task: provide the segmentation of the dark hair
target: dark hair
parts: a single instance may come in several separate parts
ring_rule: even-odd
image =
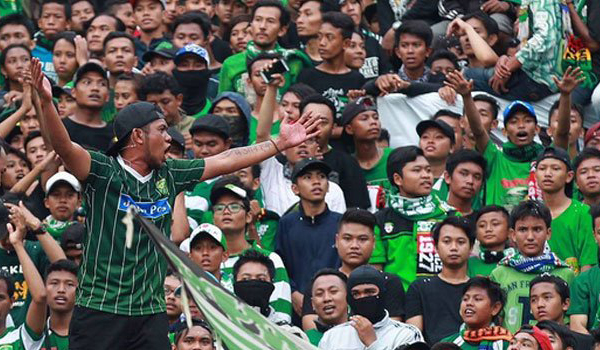
[[[443,226],[452,226],[461,229],[468,238],[471,248],[475,242],[476,236],[471,221],[464,217],[460,216],[449,216],[442,221],[436,224],[433,230],[432,234],[435,246],[437,246],[439,242],[440,233]]]
[[[510,223],[509,221],[510,228],[514,229],[517,221],[521,220],[527,217],[539,218],[543,220],[546,226],[546,228],[550,228],[552,219],[551,213],[547,206],[543,202],[536,200],[527,200],[523,201],[512,210],[510,216]]]
[[[264,7],[274,7],[278,8],[280,12],[280,16],[279,21],[281,27],[287,27],[290,21],[290,14],[288,11],[279,0],[259,0],[253,7],[251,11],[251,17],[253,21],[256,12],[259,8]]]
[[[390,140],[390,135],[388,130],[384,128],[381,128],[380,131],[380,135],[378,139],[378,141],[387,141],[389,144]]]
[[[402,25],[395,30],[394,37],[394,48],[399,47],[399,43],[401,35],[406,34],[410,34],[418,37],[425,42],[426,47],[430,47],[433,39],[433,34],[430,25],[426,22],[422,20],[410,20],[402,23]]]
[[[536,284],[543,283],[550,283],[554,285],[556,291],[560,296],[562,302],[564,302],[571,297],[570,296],[569,286],[567,282],[561,278],[557,276],[552,275],[548,273],[544,273],[537,276],[530,282],[529,286],[530,294],[532,289]]]
[[[594,329],[590,331],[590,334],[593,338],[593,345],[594,347],[600,344],[600,329]]]
[[[573,168],[577,173],[578,168],[581,164],[582,162],[586,160],[595,158],[600,159],[600,150],[597,149],[592,147],[586,147],[574,158],[573,163]]]
[[[273,262],[268,256],[253,248],[251,248],[246,250],[240,255],[238,259],[235,263],[233,267],[233,273],[234,281],[236,280],[240,269],[243,265],[249,262],[259,263],[263,265],[267,268],[271,281],[273,281],[275,274],[275,267]]]
[[[0,17],[0,29],[7,25],[20,25],[24,26],[29,34],[30,39],[33,39],[35,33],[35,29],[34,25],[30,19],[24,15],[20,13],[13,13],[8,15]]]
[[[95,4],[92,0],[70,0],[70,2],[71,8],[74,4],[85,1],[89,3],[92,7],[95,13],[97,10]]]
[[[446,170],[449,176],[452,177],[455,169],[459,165],[463,163],[474,163],[480,167],[481,167],[482,171],[483,178],[485,178],[487,166],[487,162],[485,158],[478,152],[473,150],[467,149],[463,149],[456,152],[450,154],[447,160],[446,165]]]
[[[459,65],[457,56],[453,53],[450,51],[443,49],[439,49],[434,52],[429,58],[427,62],[429,66],[431,66],[433,62],[434,62],[441,59],[446,59],[452,62],[453,65],[456,70],[460,69],[460,65]]]
[[[131,72],[120,73],[116,78],[116,82],[115,84],[122,81],[129,81],[133,82],[136,93],[137,95],[137,91],[142,83],[142,79],[147,76],[143,76],[140,74],[135,74]]]
[[[251,15],[247,14],[241,14],[232,18],[229,24],[224,33],[223,38],[226,42],[229,42],[233,28],[237,25],[244,22],[248,22],[249,26],[252,20],[252,19]]]
[[[26,46],[22,44],[11,44],[2,50],[2,51],[0,55],[0,66],[4,66],[5,65],[6,57],[10,50],[17,48],[21,48],[25,50],[29,55],[31,59],[32,55],[30,49]]]
[[[50,264],[46,269],[45,273],[45,277],[47,280],[47,278],[52,272],[63,271],[69,272],[77,277],[78,275],[78,267],[76,263],[70,260],[66,259],[60,259]]]
[[[177,81],[174,77],[163,72],[158,72],[143,77],[136,91],[139,99],[145,101],[149,94],[160,94],[166,91],[170,91],[175,97],[183,92],[182,91]]]
[[[432,116],[431,120],[436,120],[441,117],[444,116],[448,116],[454,119],[461,119],[462,117],[462,115],[458,113],[451,111],[447,109],[440,109]]]
[[[300,3],[299,8],[303,6],[305,3],[313,1],[319,3],[320,5],[319,10],[321,14],[322,15],[327,12],[334,11],[340,11],[340,6],[333,1],[329,0],[301,0]]]
[[[251,166],[251,172],[254,179],[256,179],[260,178],[261,172],[261,168],[259,164],[255,164]]]
[[[577,348],[578,343],[572,331],[568,327],[559,324],[554,321],[548,320],[537,322],[536,326],[542,330],[546,330],[556,334],[560,339],[562,343],[562,349],[566,349],[570,347],[573,349]],[[594,344],[596,342],[594,336]]]
[[[71,16],[71,7],[68,0],[43,0],[40,7],[39,17],[41,18],[42,17],[43,9],[45,5],[54,3],[57,4],[62,5],[64,8],[64,13],[67,21],[69,21]]]
[[[23,152],[7,144],[5,147],[6,154],[12,154],[16,156],[20,159],[24,161],[30,170],[32,170],[32,164]]]
[[[205,39],[207,39],[211,32],[211,24],[209,19],[207,15],[202,12],[198,11],[192,11],[188,12],[176,17],[171,25],[171,31],[173,34],[179,25],[186,24],[197,24],[200,28]]]
[[[13,298],[13,296],[15,292],[14,277],[6,271],[0,269],[0,280],[2,280],[5,282],[7,290],[7,294],[9,298]]]
[[[95,16],[91,19],[85,22],[84,23],[83,28],[84,26],[84,32],[88,31],[93,21],[98,18],[103,16],[112,18],[115,22],[115,31],[118,32],[125,32],[127,28],[126,27],[124,23],[118,18],[115,16],[111,14],[105,13],[100,13]]]
[[[592,221],[592,226],[594,229],[595,230],[596,228],[594,222],[595,224],[595,219],[599,218],[600,216],[600,204],[596,204],[596,205],[591,206],[590,210],[590,214]]]
[[[233,185],[242,189],[246,191],[247,195],[245,199],[241,199],[246,211],[250,211],[250,197],[251,191],[245,187],[241,180],[240,180],[238,176],[234,175],[227,175],[223,176],[214,182],[213,189],[222,187],[228,185]],[[220,197],[216,197],[216,201],[220,199]],[[215,205],[214,201],[211,205]]]
[[[362,209],[358,208],[351,208],[346,210],[338,224],[338,232],[343,225],[349,223],[353,223],[362,225],[368,227],[373,232],[377,223],[376,218],[374,214],[367,210]]]
[[[572,103],[571,106],[570,110],[572,111],[576,111],[578,113],[575,113],[579,116],[582,126],[584,122],[585,113],[584,115],[584,109],[581,105],[576,103]],[[548,114],[548,121],[550,121],[552,115],[559,107],[560,101],[556,100],[551,107]]]
[[[473,218],[473,222],[476,223],[481,217],[482,216],[488,213],[495,212],[500,212],[505,218],[508,225],[510,215],[507,210],[503,206],[495,205],[489,205],[482,208],[475,213]]]
[[[103,53],[104,51],[105,53],[108,42],[114,39],[123,38],[124,38],[128,39],[131,43],[133,49],[134,55],[136,47],[135,44],[135,39],[129,34],[125,32],[121,31],[116,31],[118,32],[110,32],[105,38],[103,42]]]
[[[301,115],[308,104],[319,104],[326,105],[332,114],[332,117],[335,121],[336,110],[335,106],[332,101],[320,94],[315,93],[301,99],[300,105],[299,107]]]
[[[271,61],[275,59],[282,59],[281,55],[273,53],[259,53],[259,54],[253,57],[252,57],[248,55],[246,61],[246,68],[249,75],[251,75],[251,69],[254,64],[258,61],[263,60],[269,60]]]
[[[407,163],[415,161],[419,156],[424,156],[423,151],[419,147],[415,146],[402,146],[404,147],[399,147],[390,152],[388,157],[386,170],[388,178],[391,184],[395,184],[394,181],[394,174],[397,173],[402,177],[402,171],[404,167]]]
[[[471,13],[466,14],[462,19],[465,22],[470,19],[476,19],[480,21],[483,25],[488,35],[499,35],[499,29],[498,25],[494,19],[487,14],[482,11],[476,11]]]
[[[105,10],[103,12],[112,16],[115,16],[116,12],[117,12],[116,7],[128,4],[130,2],[127,0],[107,0],[104,4],[103,10]]]
[[[60,33],[56,36],[52,47],[52,51],[54,51],[57,42],[62,39],[66,40],[68,42],[74,46],[72,47],[76,47],[75,42],[74,40],[77,34],[78,33],[76,33],[72,31],[66,31]]]
[[[482,94],[478,94],[473,97],[474,102],[475,101],[480,101],[488,103],[491,107],[492,111],[492,119],[495,120],[497,119],[500,107],[497,101],[494,97],[488,95]]]
[[[327,268],[322,268],[320,269],[315,273],[311,279],[310,284],[310,286],[311,292],[315,282],[319,277],[324,276],[331,275],[336,276],[341,280],[343,281],[345,287],[346,287],[347,279],[348,279],[346,275],[337,269],[331,268],[329,268],[325,267]]]
[[[176,325],[180,326],[176,328],[174,345],[175,344],[176,347],[181,338],[186,335],[189,330],[187,326],[187,322],[179,322]],[[197,319],[191,319],[192,327],[197,326],[201,327],[207,330],[214,344],[214,337],[213,332],[210,327],[205,321]],[[181,287],[184,288],[184,286]]]
[[[26,152],[27,148],[28,143],[34,139],[42,136],[41,132],[39,130],[35,130],[28,133],[28,134],[25,138],[23,147]]]
[[[322,15],[322,23],[326,23],[330,24],[335,28],[341,30],[342,38],[345,39],[351,39],[352,35],[354,31],[354,23],[351,17],[346,14],[339,12],[330,11]]]
[[[452,342],[438,342],[432,346],[430,350],[461,350],[461,347],[460,347],[456,344]]]
[[[317,93],[315,89],[310,86],[303,83],[298,83],[291,85],[288,89],[282,96],[288,93],[293,93],[298,99],[302,101],[305,98],[313,94]]]
[[[498,301],[501,305],[501,311],[493,317],[493,321],[497,321],[499,317],[506,302],[506,295],[499,284],[488,277],[482,276],[473,277],[468,281],[463,289],[463,295],[467,293],[471,288],[480,288],[486,290],[487,295],[490,300],[492,305],[496,304]]]

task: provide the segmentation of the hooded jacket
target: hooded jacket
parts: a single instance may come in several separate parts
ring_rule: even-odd
[[[227,99],[234,103],[237,107],[245,119],[246,123],[246,132],[242,142],[234,142],[233,147],[240,147],[248,145],[250,138],[250,129],[252,114],[251,116],[252,109],[250,105],[243,96],[237,93],[233,92],[224,92],[216,96],[212,103],[209,113],[213,113],[215,106],[222,100]]]

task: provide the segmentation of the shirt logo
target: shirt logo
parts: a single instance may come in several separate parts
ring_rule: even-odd
[[[394,228],[394,224],[391,222],[386,222],[384,225],[384,231],[389,234],[390,233],[392,232]]]
[[[171,208],[167,198],[161,199],[155,202],[136,202],[129,196],[125,194],[121,194],[119,200],[119,204],[118,209],[121,211],[126,212],[129,207],[133,205],[139,210],[141,216],[151,219],[156,219],[167,214],[171,213]]]
[[[166,182],[166,178],[165,180],[164,178],[159,180],[156,183],[156,187],[158,191],[161,195],[168,195],[168,190]]]

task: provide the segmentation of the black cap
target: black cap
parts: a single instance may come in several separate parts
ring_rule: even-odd
[[[363,265],[353,270],[349,276],[347,283],[348,296],[351,297],[351,289],[355,286],[363,284],[371,284],[376,285],[379,289],[381,295],[383,294],[385,287],[385,279],[382,272],[369,265]]]
[[[71,93],[72,89],[73,88],[65,86],[61,87],[57,85],[53,85],[55,86],[52,86],[52,93],[53,97],[57,98],[64,94],[71,96],[73,95]]]
[[[6,236],[8,232],[7,225],[10,221],[9,218],[9,211],[7,207],[6,207],[4,203],[5,203],[4,199],[0,199],[0,239],[2,239]]]
[[[231,182],[229,178],[222,178],[224,179],[217,180],[214,184],[210,194],[210,200],[212,204],[215,204],[222,195],[226,193],[231,194],[241,199],[246,207],[249,208],[249,202],[250,200],[247,191],[243,188],[234,183]]]
[[[332,171],[328,164],[316,158],[310,157],[302,160],[295,164],[291,176],[292,182],[295,182],[297,178],[306,172],[313,169],[317,169],[323,171],[327,176]]]
[[[85,232],[85,226],[79,222],[75,222],[65,229],[61,237],[61,246],[63,250],[72,249],[83,249],[83,239]]]
[[[169,127],[171,128],[168,128],[167,132],[172,139],[172,143],[174,142],[184,150],[185,150],[185,140],[183,135],[173,127]]]
[[[116,139],[106,153],[112,156],[116,156],[123,146],[128,136],[133,129],[142,127],[158,119],[164,119],[164,116],[160,109],[155,104],[147,102],[137,102],[127,106],[117,113],[113,123],[114,135]]]
[[[142,59],[144,62],[150,62],[153,57],[158,56],[168,59],[174,60],[176,53],[176,49],[172,48],[159,48],[154,50],[148,51],[147,52],[143,54]]]
[[[198,118],[195,120],[191,127],[189,131],[192,135],[197,132],[201,131],[205,131],[217,134],[225,139],[230,139],[230,129],[229,124],[223,117],[211,114],[209,114]]]
[[[98,64],[94,62],[88,62],[78,68],[73,78],[74,86],[76,86],[81,78],[85,75],[85,73],[91,72],[95,72],[99,74],[107,81],[108,81],[108,77],[106,71],[103,67]]]
[[[366,111],[377,111],[376,101],[370,96],[366,96],[353,101],[349,101],[344,108],[341,119],[342,123],[342,127],[348,124],[359,114]]]
[[[567,151],[561,148],[557,147],[547,147],[543,151],[538,158],[536,163],[539,164],[543,160],[549,158],[553,158],[564,162],[567,167],[567,171],[573,171],[572,166],[569,155]]]
[[[417,134],[421,137],[424,132],[430,128],[436,128],[440,130],[446,136],[450,138],[452,144],[456,143],[455,142],[455,136],[454,129],[444,121],[439,119],[437,120],[424,120],[419,123],[416,128]]]

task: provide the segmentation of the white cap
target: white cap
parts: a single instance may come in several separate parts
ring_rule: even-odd
[[[63,172],[58,172],[48,179],[46,183],[46,195],[50,192],[53,186],[60,182],[65,182],[69,184],[76,192],[81,192],[81,185],[79,181],[71,174],[67,172],[61,171]]]
[[[227,250],[227,244],[226,239],[224,235],[220,229],[216,226],[212,224],[208,223],[203,223],[197,227],[192,232],[189,238],[189,247],[191,251],[192,243],[197,236],[203,234],[207,234],[212,238],[217,241],[218,244],[222,246],[225,251]]]

